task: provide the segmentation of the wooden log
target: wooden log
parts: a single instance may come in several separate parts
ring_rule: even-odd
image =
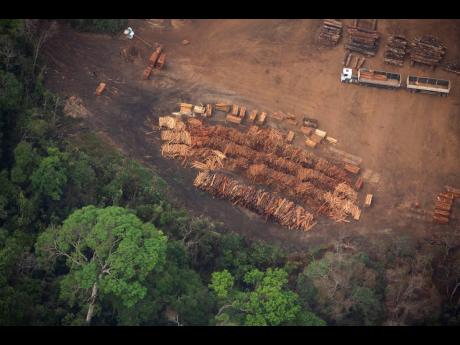
[[[205,114],[207,118],[208,116],[208,118],[212,116],[212,111],[213,109],[211,104],[207,104],[206,106],[206,110]]]
[[[433,217],[433,221],[434,221],[440,224],[448,224],[449,222],[449,218],[443,216],[437,215],[434,214]]]
[[[373,195],[371,194],[367,194],[365,199],[364,206],[365,207],[370,207],[372,203],[373,197]]]
[[[356,191],[358,191],[362,189],[364,181],[362,177],[359,177],[356,182],[354,186]]]
[[[311,127],[303,126],[301,128],[302,133],[303,133],[308,136],[309,136],[314,133],[315,129]]]
[[[157,61],[159,57],[162,50],[162,48],[160,45],[151,55],[149,58],[148,63],[148,65],[152,67],[153,68]]]
[[[291,143],[293,142],[295,135],[295,133],[291,130],[290,130],[287,135],[286,138],[286,142]]]
[[[258,117],[256,122],[258,125],[262,125],[264,124],[266,120],[267,114],[266,112],[261,112],[263,113],[260,113]]]
[[[252,110],[249,115],[248,120],[251,123],[253,123],[255,120],[257,116],[258,110],[256,109],[254,110]]]
[[[344,168],[347,171],[354,174],[358,174],[360,170],[360,167],[357,166],[349,163],[345,163]]]
[[[441,210],[438,209],[434,211],[435,216],[436,215],[443,216],[448,218],[450,216],[450,212],[449,211]]]
[[[305,143],[308,147],[315,148],[317,144],[316,142],[308,138],[305,141]]]
[[[165,53],[161,53],[158,58],[158,59],[155,64],[155,68],[160,70],[164,67],[166,59],[166,55]]]
[[[102,82],[101,82],[96,89],[95,93],[97,97],[98,96],[101,96],[104,91],[106,88],[106,83]]]
[[[446,185],[445,187],[446,191],[450,193],[456,198],[460,198],[460,190],[459,188],[455,188],[451,186]]]
[[[232,105],[231,115],[236,116],[238,116],[239,106],[237,105]]]
[[[143,74],[143,80],[148,80],[153,68],[151,67],[153,66],[147,66],[144,71]]]
[[[230,108],[230,105],[225,103],[216,103],[215,105],[215,109],[219,111],[221,111],[228,112]]]
[[[246,114],[246,107],[242,106],[241,107],[239,113],[239,117],[243,119],[244,119],[244,118]]]
[[[226,116],[226,120],[229,122],[235,123],[237,124],[241,124],[242,118],[241,118],[237,116],[231,115],[233,114],[229,114]]]

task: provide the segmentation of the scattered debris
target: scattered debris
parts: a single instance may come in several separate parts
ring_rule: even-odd
[[[314,141],[309,138],[306,138],[305,143],[308,147],[315,148],[317,146],[317,142]]]
[[[326,141],[327,141],[332,144],[337,144],[338,142],[338,140],[329,136],[326,137]]]
[[[315,119],[304,117],[303,120],[303,125],[307,127],[311,127],[315,129],[318,128],[318,121]]]
[[[86,118],[90,116],[91,114],[86,108],[83,104],[83,100],[82,99],[75,96],[70,96],[66,101],[63,110],[66,115],[75,118]]]
[[[454,73],[458,75],[460,75],[460,62],[449,62],[451,63],[446,63],[442,65],[441,66],[442,69],[448,72]]]
[[[190,44],[190,41],[185,39],[183,40],[182,41],[182,45],[186,45]]]

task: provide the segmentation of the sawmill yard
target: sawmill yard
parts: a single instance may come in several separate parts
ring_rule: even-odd
[[[225,223],[227,228],[249,237],[298,248],[314,242],[319,243],[338,235],[391,236],[405,234],[423,238],[435,232],[452,231],[459,226],[460,202],[454,200],[448,224],[435,224],[432,219],[437,194],[446,192],[445,185],[460,188],[460,75],[420,64],[412,65],[407,56],[402,67],[384,63],[385,46],[391,35],[402,35],[410,42],[423,35],[434,35],[446,46],[445,61],[457,61],[460,56],[460,22],[453,20],[378,20],[379,45],[375,56],[361,58],[364,68],[400,73],[404,81],[408,75],[450,80],[451,90],[448,97],[411,93],[404,89],[390,90],[340,83],[349,32],[344,29],[338,44],[329,47],[317,41],[324,20],[130,20],[129,24],[142,39],[151,44],[160,43],[166,55],[166,65],[160,70],[154,68],[148,81],[142,78],[153,49],[139,40],[129,40],[121,34],[117,36],[80,33],[61,27],[55,38],[46,43],[44,50],[48,63],[46,86],[65,99],[73,96],[85,110],[73,115],[83,117],[87,125],[128,156],[139,160],[162,176],[171,187],[170,193],[176,204],[191,211]],[[212,117],[172,116],[174,122],[165,117],[180,110],[180,103],[213,106]],[[304,116],[317,120],[320,137],[310,136],[310,140],[320,142],[313,148],[305,144],[306,134],[311,135],[315,130],[301,129]],[[226,120],[234,105],[238,105],[237,118],[243,105],[246,116],[239,125]],[[254,110],[268,114],[264,124],[249,123],[250,112]],[[94,93],[101,80],[106,84],[106,90],[98,98]],[[373,194],[371,207],[363,207],[367,194]],[[227,111],[218,111],[216,104],[229,104]],[[295,133],[292,144],[286,142],[288,131]],[[342,20],[343,26],[353,26],[353,20]],[[161,131],[158,125],[160,116],[165,122]]]

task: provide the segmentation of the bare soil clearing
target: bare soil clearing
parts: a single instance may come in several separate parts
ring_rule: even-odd
[[[388,37],[394,34],[403,34],[410,40],[423,34],[434,34],[448,46],[446,61],[460,58],[460,20],[378,20],[377,30],[382,34],[378,55],[366,60],[365,66],[399,73],[450,79],[453,86],[448,98],[419,94],[412,94],[404,90],[383,90],[339,83],[344,52],[343,40],[334,48],[321,47],[315,42],[322,20],[197,20],[154,26],[143,20],[134,20],[129,23],[141,37],[152,44],[157,42],[162,44],[167,55],[165,69],[153,72],[152,80],[142,81],[142,74],[152,50],[138,40],[128,41],[121,37],[76,33],[65,28],[44,47],[49,66],[46,75],[47,87],[65,97],[74,96],[82,98],[84,107],[93,114],[86,121],[132,158],[137,158],[156,171],[170,184],[177,203],[197,214],[203,214],[226,223],[228,227],[249,237],[261,239],[301,249],[307,244],[326,241],[339,233],[370,236],[409,232],[415,236],[425,236],[441,229],[452,230],[459,222],[458,208],[451,213],[456,219],[446,226],[432,224],[429,214],[434,208],[434,196],[443,189],[445,184],[460,186],[460,76],[439,69],[435,71],[419,66],[411,67],[408,58],[402,68],[383,63],[384,46]],[[304,233],[288,230],[222,200],[217,200],[193,187],[194,171],[161,157],[159,133],[145,134],[151,130],[146,123],[147,117],[154,120],[177,109],[177,102],[197,103],[227,101],[269,113],[268,125],[282,129],[296,131],[296,141],[302,141],[300,128],[271,119],[270,113],[280,110],[298,115],[298,120],[307,115],[318,120],[321,128],[339,141],[335,147],[362,158],[362,175],[365,181],[363,195],[369,192],[374,194],[373,206],[363,211],[360,222],[337,224],[321,218],[313,231]],[[93,95],[100,81],[107,83],[107,90],[99,97]],[[128,61],[122,57],[122,48],[134,53]],[[217,122],[224,121],[221,113],[212,119]],[[421,205],[418,211],[410,207],[415,201]],[[332,155],[324,145],[320,150]]]

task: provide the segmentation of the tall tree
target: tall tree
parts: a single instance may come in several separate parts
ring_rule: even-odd
[[[216,272],[212,275],[212,280],[210,287],[221,301],[221,307],[215,319],[222,324],[240,324],[249,326],[253,325],[262,326],[270,325],[274,326],[279,325],[325,325],[324,321],[309,311],[302,308],[298,295],[287,288],[287,272],[282,269],[273,269],[269,268],[264,272],[254,269],[246,273],[244,277],[244,284],[251,286],[250,290],[233,290],[234,281],[232,276],[228,271]]]
[[[128,210],[118,207],[109,207],[102,209],[90,205],[74,212],[66,219],[61,227],[51,227],[41,234],[37,241],[37,249],[42,262],[59,257],[65,258],[65,263],[69,271],[64,277],[61,284],[61,296],[72,304],[89,300],[86,316],[86,322],[90,323],[95,313],[95,308],[99,298],[105,295],[113,295],[121,299],[125,307],[131,307],[145,296],[147,290],[143,283],[149,272],[162,266],[164,262],[167,239],[162,232],[156,229],[152,224],[144,223]]]

